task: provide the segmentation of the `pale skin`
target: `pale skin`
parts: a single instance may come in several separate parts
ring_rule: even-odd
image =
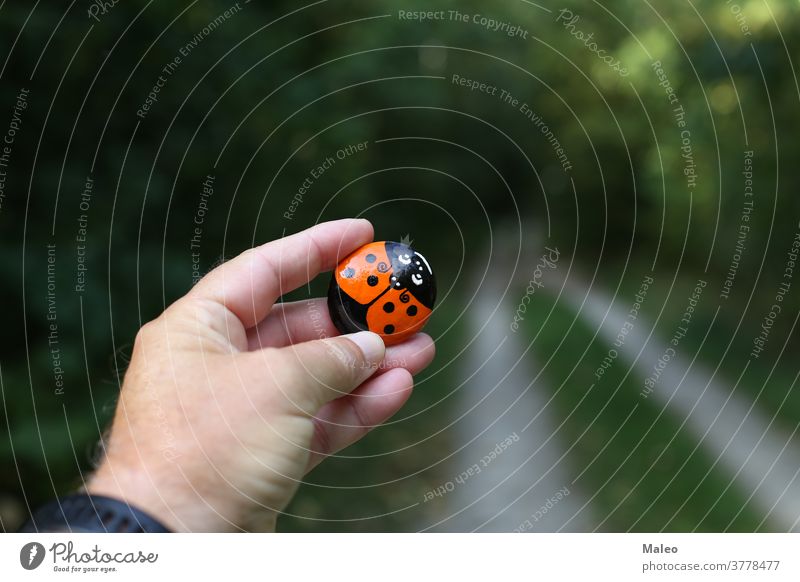
[[[402,344],[386,348],[379,336],[370,332],[341,336],[331,323],[325,299],[276,304],[282,295],[301,286],[322,272],[332,270],[340,259],[373,239],[373,227],[367,220],[339,220],[251,249],[212,271],[138,333],[101,463],[86,483],[87,492],[122,499],[152,515],[174,531],[274,531],[278,514],[288,505],[304,475],[328,456],[351,444],[397,412],[412,394],[413,375],[425,368],[434,358],[434,343],[427,334],[418,334]]]

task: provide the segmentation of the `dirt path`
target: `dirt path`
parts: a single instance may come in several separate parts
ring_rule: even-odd
[[[647,397],[666,407],[694,438],[730,477],[768,519],[767,524],[780,531],[800,531],[800,442],[771,422],[752,401],[696,362],[681,354],[678,348],[678,353],[660,373],[657,384]],[[563,299],[611,344],[626,321],[627,309],[611,304],[610,298],[593,289],[587,296],[586,289],[573,278],[565,283]],[[653,368],[668,347],[667,342],[650,334],[652,327],[640,318],[619,351],[619,357],[634,366],[643,380],[652,374]]]
[[[448,466],[454,488],[443,496],[447,506],[446,518],[432,528],[437,531],[473,531],[506,532],[517,530],[532,531],[590,531],[590,511],[577,512],[587,500],[570,484],[580,469],[568,466],[552,408],[546,406],[551,393],[535,375],[538,371],[534,356],[526,350],[529,339],[524,333],[512,333],[510,326],[518,297],[510,296],[501,301],[514,266],[496,260],[486,280],[475,282],[479,292],[469,312],[469,325],[475,338],[463,374],[465,381],[456,398],[456,442],[466,444]],[[499,256],[515,257],[517,251]],[[465,476],[459,483],[456,476]]]

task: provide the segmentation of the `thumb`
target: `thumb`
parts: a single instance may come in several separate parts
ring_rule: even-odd
[[[365,331],[352,334],[317,340],[291,345],[279,350],[284,370],[289,376],[287,386],[292,391],[288,395],[294,404],[310,415],[314,414],[325,404],[351,392],[376,372],[385,355],[385,346],[381,337],[374,333]]]

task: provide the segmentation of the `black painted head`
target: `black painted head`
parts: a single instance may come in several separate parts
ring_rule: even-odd
[[[392,272],[391,284],[398,290],[406,289],[423,305],[432,310],[436,297],[436,284],[434,275],[426,259],[407,245],[395,242],[385,242],[386,252],[391,262]]]

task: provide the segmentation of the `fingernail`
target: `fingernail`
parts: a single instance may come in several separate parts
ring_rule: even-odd
[[[347,338],[356,344],[361,350],[365,358],[369,362],[378,362],[382,360],[385,354],[385,348],[384,343],[381,337],[373,332],[364,331],[353,334],[347,336]]]

